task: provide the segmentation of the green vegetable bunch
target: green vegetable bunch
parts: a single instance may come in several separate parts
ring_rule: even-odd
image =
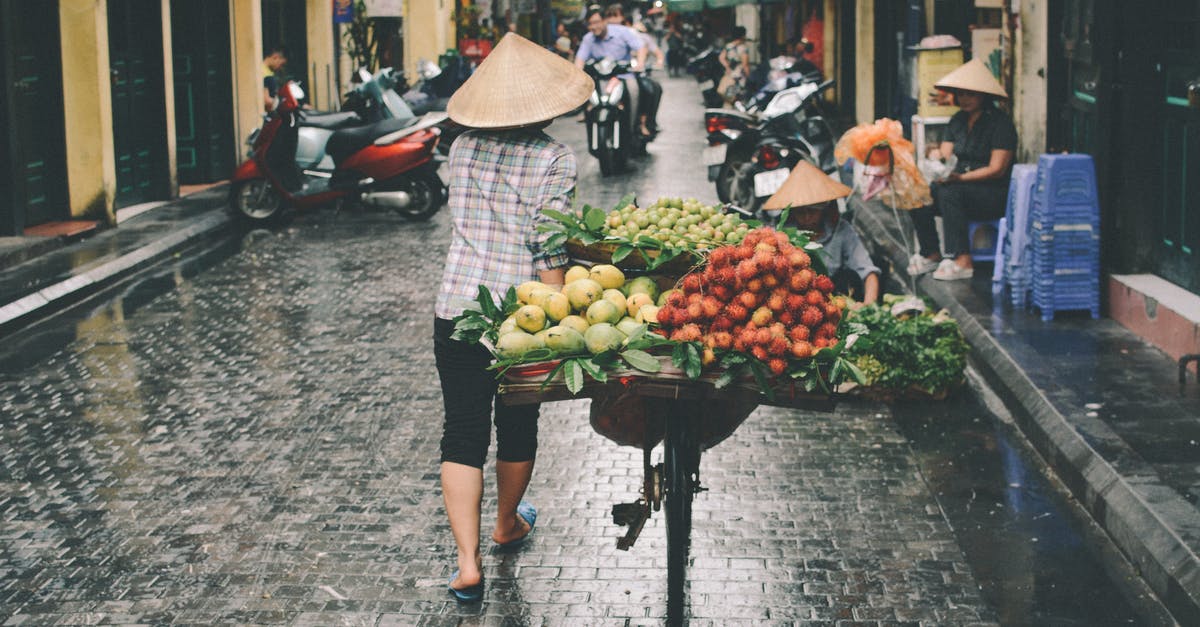
[[[956,386],[962,382],[969,348],[954,320],[943,315],[924,315],[902,318],[894,317],[888,309],[871,304],[851,313],[847,322],[862,325],[867,330],[848,351],[850,359],[860,367],[866,376],[868,384],[895,390],[917,387],[931,394]]]

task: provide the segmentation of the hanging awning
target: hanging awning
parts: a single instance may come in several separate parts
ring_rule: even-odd
[[[705,4],[704,0],[667,0],[667,7],[669,12],[696,12],[705,8]]]
[[[694,12],[699,11],[705,8],[725,8],[732,7],[743,4],[777,4],[784,0],[667,0],[668,11],[677,12]]]

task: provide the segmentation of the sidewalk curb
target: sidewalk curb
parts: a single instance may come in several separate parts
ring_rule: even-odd
[[[180,249],[190,242],[217,232],[232,224],[232,218],[225,209],[212,209],[190,220],[187,226],[171,232],[152,242],[85,272],[44,288],[0,307],[0,338],[26,323],[65,308],[118,281],[158,261]]]
[[[1194,547],[1200,546],[1200,512],[1159,479],[1156,472],[1101,420],[1087,418],[1082,410],[1068,419],[1033,382],[1011,356],[946,287],[927,277],[915,282],[919,293],[930,298],[957,320],[981,367],[998,386],[1001,397],[1021,409],[1014,417],[1017,425],[1096,521],[1132,563],[1180,624],[1200,624],[1200,560]],[[854,221],[863,235],[887,255],[897,276],[906,279],[907,252],[878,214],[854,196]],[[1119,460],[1119,469],[1096,449],[1106,449],[1112,459]],[[1164,510],[1173,519],[1170,523],[1161,516]]]

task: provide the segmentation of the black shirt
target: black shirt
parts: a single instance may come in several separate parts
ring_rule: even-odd
[[[1016,152],[1017,134],[1013,123],[1004,112],[992,106],[986,106],[974,126],[968,130],[968,112],[960,111],[951,118],[943,141],[953,142],[953,150],[958,160],[954,172],[963,173],[985,167],[990,163],[992,150],[1007,150]],[[1008,175],[995,181],[1008,185]]]

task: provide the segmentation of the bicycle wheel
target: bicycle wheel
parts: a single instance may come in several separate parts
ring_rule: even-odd
[[[668,563],[667,617],[669,625],[682,625],[692,516],[692,503],[699,460],[699,450],[686,421],[689,414],[684,408],[685,404],[679,403],[668,417],[664,450],[665,506],[667,519]]]

